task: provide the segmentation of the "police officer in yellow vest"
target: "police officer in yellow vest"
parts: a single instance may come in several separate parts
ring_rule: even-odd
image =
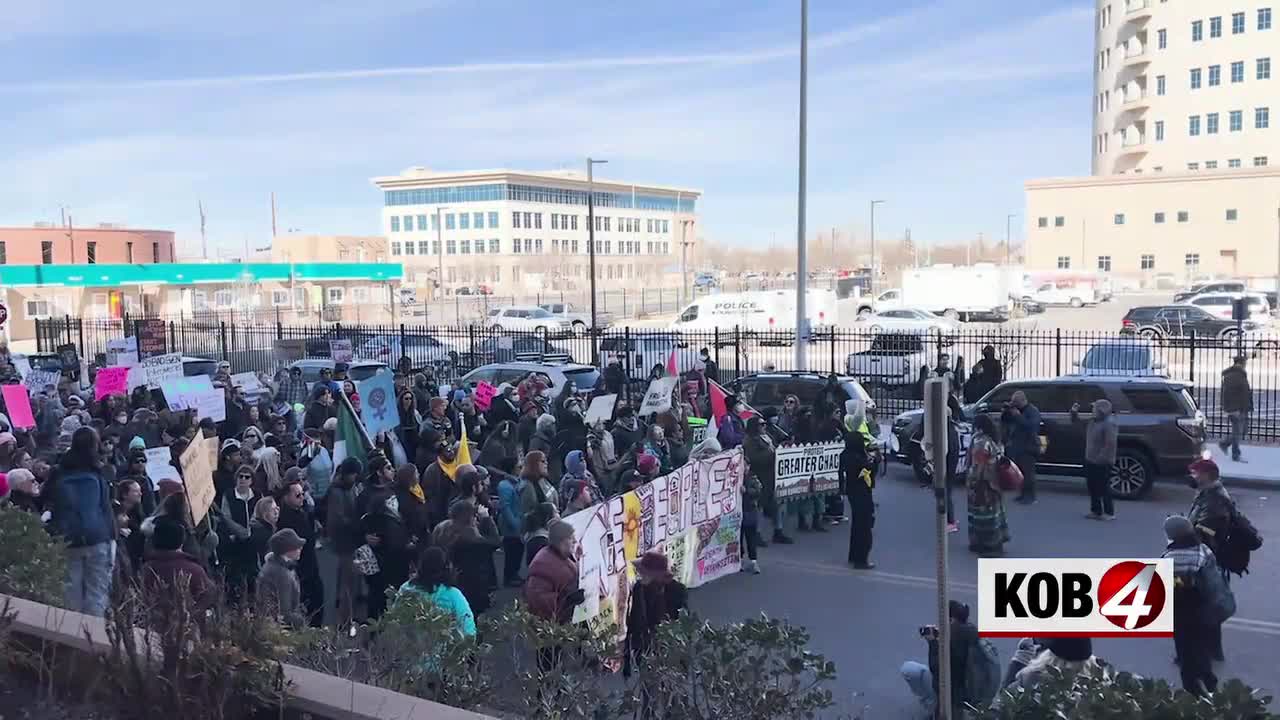
[[[850,505],[850,539],[848,561],[856,569],[872,569],[876,564],[869,559],[872,546],[875,508],[873,497],[876,463],[879,453],[878,441],[867,426],[864,403],[860,398],[846,400],[844,421],[845,447],[841,457],[841,463],[845,480],[845,489]]]

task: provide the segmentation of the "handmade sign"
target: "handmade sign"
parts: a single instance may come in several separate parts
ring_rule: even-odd
[[[477,408],[482,412],[488,411],[497,392],[497,388],[488,382],[482,381],[475,386],[473,394],[474,401]]]
[[[392,432],[399,426],[400,420],[395,398],[394,373],[382,368],[372,377],[357,383],[357,387],[361,400],[361,418],[370,437],[381,431]]]
[[[302,339],[278,339],[273,341],[273,353],[276,363],[283,366],[292,364],[292,363],[302,359],[306,356],[306,341]]]
[[[167,350],[167,328],[164,320],[156,319],[144,319],[137,322],[137,347],[140,361],[151,357],[165,354]]]
[[[106,346],[106,362],[107,366],[126,367],[131,367],[139,364],[138,339],[132,335],[127,337],[108,340]]]
[[[592,399],[584,418],[585,424],[589,427],[600,421],[607,421],[612,419],[617,398],[617,394],[609,394],[596,397]]]
[[[160,386],[171,412],[192,409],[196,410],[198,419],[209,418],[216,422],[224,422],[226,417],[225,392],[213,386],[209,376],[184,377],[167,381]]]
[[[672,407],[672,393],[678,378],[671,376],[667,376],[651,381],[645,394],[643,402],[637,414],[643,418],[655,413],[665,412]]]
[[[160,481],[167,480],[182,481],[181,477],[171,461],[172,454],[168,446],[158,448],[151,448],[146,450],[146,462],[145,471],[152,484],[153,489],[158,489]]]
[[[22,356],[11,356],[11,362],[21,378],[25,378],[32,370],[29,359]]]
[[[113,394],[124,395],[129,394],[128,379],[130,367],[106,367],[98,370],[95,379],[95,400],[101,400]]]
[[[778,500],[790,499],[838,491],[840,460],[844,447],[842,443],[784,446],[777,449],[775,463],[775,495]]]
[[[183,378],[183,370],[182,357],[178,352],[147,357],[141,363],[145,373],[148,384],[153,387],[160,387],[167,381]]]
[[[41,392],[47,387],[57,388],[61,379],[60,373],[52,371],[40,370],[29,370],[25,375],[23,379],[23,385],[33,394]]]
[[[244,389],[246,393],[256,392],[262,390],[262,384],[255,372],[243,372],[230,375],[233,386],[240,387]]]
[[[213,470],[210,464],[210,443],[215,450],[219,439],[196,437],[181,455],[182,479],[186,489],[188,503],[191,513],[193,526],[197,525],[204,519],[213,503],[216,492],[212,475]]]
[[[0,387],[10,421],[15,428],[31,429],[36,426],[30,401],[28,388],[23,385],[7,384]]]
[[[69,343],[56,347],[60,360],[63,373],[79,373],[80,367],[80,359],[77,348],[75,344]]]
[[[692,461],[671,473],[624,494],[564,518],[574,527],[579,549],[579,580],[589,599],[575,610],[574,621],[594,620],[616,623],[620,640],[625,631],[625,621],[634,574],[632,562],[647,550],[657,548],[667,555],[674,578],[693,588],[738,571],[740,559],[741,491],[744,469],[743,456],[739,448],[703,460]]]
[[[332,339],[330,343],[331,356],[335,363],[349,363],[353,361],[354,357],[353,344],[350,339]]]

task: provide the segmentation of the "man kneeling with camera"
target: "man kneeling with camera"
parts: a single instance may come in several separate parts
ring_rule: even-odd
[[[970,661],[980,661],[974,657],[974,651],[979,649],[979,638],[976,626],[969,623],[970,607],[953,599],[949,603],[948,613],[950,620],[950,665],[952,718],[961,718],[960,712],[972,695],[967,686]],[[926,717],[932,718],[937,716],[939,664],[939,627],[932,625],[927,625],[919,628],[919,634],[928,642],[928,666],[916,661],[905,661],[901,668],[901,672],[910,689],[927,711]]]

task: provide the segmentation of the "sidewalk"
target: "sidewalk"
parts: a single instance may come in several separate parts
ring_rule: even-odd
[[[1280,446],[1260,445],[1241,445],[1241,462],[1231,461],[1229,453],[1224,454],[1219,447],[1216,438],[1205,444],[1212,454],[1212,458],[1219,466],[1222,478],[1228,485],[1233,484],[1263,488],[1280,488]]]

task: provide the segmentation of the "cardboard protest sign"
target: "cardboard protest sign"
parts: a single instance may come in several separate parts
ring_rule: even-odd
[[[111,395],[125,395],[129,394],[128,379],[130,367],[106,367],[98,370],[95,379],[95,400],[100,401]]]
[[[776,452],[775,467],[775,495],[778,500],[791,499],[839,491],[839,478],[840,458],[844,448],[842,443],[817,444],[779,447]]]
[[[165,321],[158,319],[145,319],[137,322],[137,349],[140,361],[155,356],[165,354],[167,350],[167,329]]]
[[[196,410],[198,419],[209,418],[216,422],[224,422],[226,417],[225,392],[214,386],[208,376],[192,376],[167,381],[160,387],[171,412],[192,409]]]
[[[26,373],[23,380],[23,384],[29,391],[32,394],[38,393],[50,386],[56,389],[61,381],[61,374],[53,371],[35,370],[31,370]]]
[[[183,378],[183,368],[181,355],[176,353],[151,356],[141,361],[148,384],[153,387],[162,387],[166,381]]]
[[[136,337],[131,336],[123,338],[108,340],[106,346],[106,364],[110,366],[123,367],[132,367],[139,363],[138,343]]]
[[[482,412],[488,411],[497,392],[497,388],[488,382],[480,381],[475,388],[473,395],[476,407]]]
[[[673,576],[691,588],[740,571],[741,490],[745,466],[741,449],[734,449],[703,460],[690,462],[675,471],[629,492],[564,518],[574,529],[582,555],[579,562],[579,585],[586,592],[587,600],[575,610],[573,622],[596,620],[616,623],[619,634],[624,634],[634,572],[632,562],[649,549],[660,549],[668,558]]]
[[[353,344],[350,339],[334,339],[330,341],[330,350],[332,359],[337,363],[349,363],[353,361],[354,357]]]
[[[31,429],[36,426],[30,401],[29,390],[23,385],[4,385],[0,387],[10,421],[15,428]]]
[[[146,449],[146,462],[145,471],[152,484],[153,489],[158,489],[160,481],[165,480],[183,481],[177,470],[171,463],[171,450],[167,447]]]
[[[273,353],[275,361],[278,365],[288,365],[298,360],[303,359],[306,355],[306,341],[302,339],[278,339],[273,341]]]
[[[394,431],[400,422],[396,398],[393,373],[384,369],[378,372],[372,377],[357,383],[357,388],[361,398],[361,419],[369,435],[375,435],[381,431]]]
[[[665,412],[672,407],[672,392],[678,379],[672,376],[668,376],[652,380],[647,390],[642,404],[637,414],[643,418],[655,413]]]
[[[181,455],[182,479],[185,486],[193,525],[198,525],[204,518],[212,505],[216,493],[212,475],[213,470],[210,464],[210,451],[208,445],[212,443],[216,452],[217,438],[204,438],[197,436]]]
[[[262,390],[262,385],[256,373],[252,372],[242,372],[233,374],[231,376],[233,386],[242,387],[247,393]]]
[[[617,394],[601,395],[593,398],[588,408],[584,419],[585,423],[588,427],[592,426],[599,421],[607,421],[612,419],[616,404]]]

